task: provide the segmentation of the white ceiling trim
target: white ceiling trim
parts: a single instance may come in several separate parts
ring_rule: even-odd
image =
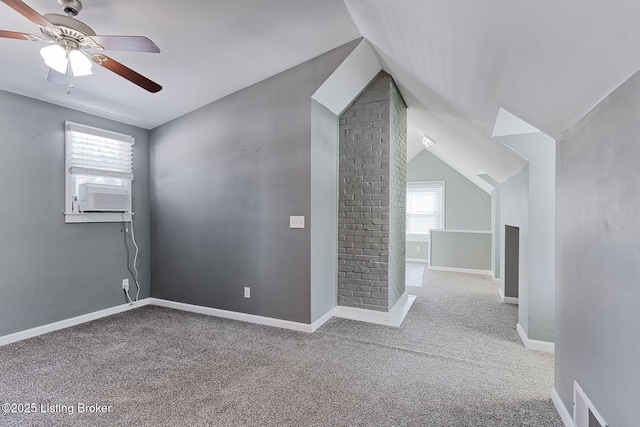
[[[541,131],[518,117],[503,108],[500,107],[496,120],[492,134],[492,137],[494,137],[523,134],[534,133],[542,132]]]
[[[363,38],[358,45],[322,85],[317,90],[311,97],[326,107],[339,117],[358,95],[373,79],[382,69],[382,67],[369,43]]]

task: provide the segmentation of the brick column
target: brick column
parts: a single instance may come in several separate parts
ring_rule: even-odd
[[[388,311],[405,291],[406,136],[406,106],[391,76],[382,71],[359,96],[340,118],[339,161],[338,248],[338,304],[379,311]]]

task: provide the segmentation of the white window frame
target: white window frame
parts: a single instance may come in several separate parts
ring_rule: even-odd
[[[76,191],[75,181],[70,164],[70,143],[69,132],[77,132],[124,142],[129,143],[133,146],[135,144],[135,140],[132,136],[67,121],[65,123],[65,210],[64,215],[65,219],[65,223],[117,222],[128,222],[132,221],[133,212],[78,212],[73,200]],[[133,173],[128,177],[124,177],[128,182],[128,186],[132,191]]]
[[[440,214],[440,222],[442,226],[441,230],[447,229],[446,228],[445,220],[446,218],[445,210],[446,206],[446,182],[443,180],[434,180],[430,181],[407,181],[407,192],[408,190],[408,186],[412,184],[414,185],[421,184],[436,184],[440,185],[442,189],[442,193],[441,202],[442,204]],[[406,239],[407,241],[422,242],[430,242],[430,234],[416,234],[418,233],[410,234],[407,229]],[[408,210],[410,206],[407,206],[407,215],[409,214]]]

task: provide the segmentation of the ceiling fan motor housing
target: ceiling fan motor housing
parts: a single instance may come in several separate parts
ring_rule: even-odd
[[[102,47],[96,43],[90,38],[96,34],[89,26],[78,20],[68,16],[56,14],[45,14],[44,17],[56,27],[41,27],[41,32],[49,39],[61,45],[76,48],[79,46],[97,49],[102,49]]]
[[[77,16],[78,14],[82,9],[82,4],[81,0],[58,0],[58,4],[63,8],[64,12],[68,14],[72,14],[73,16]]]

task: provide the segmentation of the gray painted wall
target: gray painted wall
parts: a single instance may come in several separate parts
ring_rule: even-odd
[[[640,287],[638,282],[640,275],[640,175],[638,165],[640,157],[640,122],[637,115],[640,110],[640,75],[636,73],[597,106],[559,139],[557,147],[557,200],[556,281],[557,291],[556,310],[555,387],[566,407],[571,411],[572,405],[573,381],[577,381],[610,426],[636,426],[640,417],[638,398],[640,394],[640,308]]]
[[[311,107],[311,219],[310,223],[311,243],[311,321],[313,323],[337,305],[337,222],[338,172],[337,168],[338,158],[338,117],[318,102],[312,100]]]
[[[453,232],[432,230],[431,235],[431,249],[432,255],[429,263],[430,267],[446,267],[490,271],[491,269],[491,233]]]
[[[497,188],[492,191],[492,223],[493,243],[492,264],[494,277],[497,279],[501,278],[500,271],[501,273],[501,260],[500,256],[503,243],[501,237],[502,235],[500,231],[501,223],[501,195],[499,189]]]
[[[519,266],[518,287],[519,309],[518,322],[526,332],[529,327],[529,305],[527,304],[529,287],[529,203],[529,165],[527,164],[520,172],[500,186],[501,201],[500,206],[500,217],[501,223],[499,229],[503,230],[506,225],[519,227]],[[500,248],[501,252],[500,259],[505,260],[505,247],[503,243]],[[505,265],[502,261],[500,277],[505,278]],[[500,284],[503,296],[505,292],[505,283],[503,279]],[[504,230],[500,235],[500,239],[504,239]]]
[[[151,152],[152,246],[153,297],[305,323],[311,322],[311,235],[309,225],[311,209],[311,96],[356,45],[355,41],[208,105],[153,130]],[[307,220],[306,229],[289,229],[290,215],[304,215]],[[251,286],[251,299],[243,298],[244,286]]]
[[[528,238],[529,251],[527,260],[529,277],[528,292],[523,299],[520,292],[519,306],[528,305],[528,328],[524,329],[530,339],[554,342],[555,275],[555,140],[544,133],[538,133],[496,137],[499,141],[513,148],[529,161],[528,224],[529,231]]]
[[[414,241],[406,240],[406,259],[414,259],[427,261],[429,257],[429,243],[424,241]]]
[[[482,230],[491,231],[491,196],[427,150],[423,150],[407,164],[407,181],[445,181],[445,228],[449,229],[470,230]]]
[[[135,214],[136,240],[141,249],[138,266],[140,272],[141,298],[149,297],[150,276],[149,271],[149,131],[10,93],[0,91],[0,187],[0,293],[0,336],[85,314],[125,303],[121,282],[123,278],[129,277],[122,225],[118,223],[98,223],[64,224],[64,121],[68,120],[133,136],[136,140],[134,155],[133,207]]]

